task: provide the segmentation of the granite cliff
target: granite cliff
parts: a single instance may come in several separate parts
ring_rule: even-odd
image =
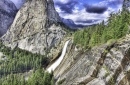
[[[130,35],[125,35],[127,36],[115,42],[109,43],[96,47],[95,47],[90,50],[83,51],[82,49],[77,47],[71,43],[68,47],[66,55],[62,62],[54,72],[55,77],[58,78],[58,82],[60,82],[60,85],[129,85],[130,83]]]
[[[19,48],[27,50],[32,52],[34,53],[38,52],[37,53],[45,54],[45,51],[47,51],[52,47],[57,46],[65,35],[66,33],[63,29],[65,28],[63,23],[61,21],[59,16],[54,7],[54,5],[53,0],[27,0],[25,4],[23,6],[18,12],[13,23],[8,31],[1,39],[5,45],[14,48],[12,47],[18,46]]]

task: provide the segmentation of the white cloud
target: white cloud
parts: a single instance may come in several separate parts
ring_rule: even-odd
[[[73,13],[72,14],[68,14],[63,12],[60,8],[59,9],[57,5],[56,8],[57,12],[58,11],[60,16],[66,19],[71,19],[77,24],[90,25],[94,24],[99,23],[103,20],[107,21],[108,16],[109,18],[110,13],[115,12],[117,12],[122,9],[122,4],[120,2],[123,0],[105,0],[103,1],[92,5],[97,6],[107,6],[108,8],[105,12],[101,14],[95,13],[90,13],[86,12],[85,8],[84,8],[81,10],[78,9],[80,8],[75,6],[73,10],[72,9]],[[91,23],[87,23],[77,22],[75,21],[86,21],[87,20],[98,20]],[[63,3],[66,3],[70,0],[53,0],[55,1],[59,1]],[[116,8],[115,8],[111,6],[112,2],[116,3]]]
[[[64,4],[69,2],[71,0],[54,0],[54,2],[60,2]]]
[[[55,8],[58,13],[62,13],[63,12],[57,5],[56,8]]]
[[[109,11],[104,12],[103,14],[91,13],[86,12],[86,10],[84,9],[80,10],[80,11],[76,9],[75,9],[72,14],[67,14],[61,13],[60,16],[66,19],[71,19],[77,24],[90,25],[94,24],[99,23],[103,20],[106,20],[107,17],[109,17],[109,13],[110,15]],[[93,23],[89,23],[75,22],[78,21],[86,21],[87,20],[98,20],[100,21],[96,21]]]

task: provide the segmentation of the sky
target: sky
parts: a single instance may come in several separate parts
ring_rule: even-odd
[[[26,0],[11,0],[16,6],[18,9],[24,4]]]
[[[59,14],[62,17],[66,19],[72,19],[76,24],[89,25],[100,23],[103,19],[104,20],[106,21],[108,18],[110,14],[110,13],[117,12],[122,9],[122,4],[123,0],[54,0],[56,10]]]
[[[60,17],[67,19],[69,19],[73,20],[75,24],[86,25],[90,25],[99,23],[103,20],[105,20],[106,21],[110,14],[110,13],[117,12],[122,9],[122,4],[123,0],[53,0],[54,2],[56,11],[59,13]],[[17,8],[19,9],[25,1],[26,0],[10,0],[13,1]]]

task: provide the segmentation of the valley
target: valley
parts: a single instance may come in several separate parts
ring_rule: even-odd
[[[130,4],[130,0],[118,1],[119,2],[114,4],[122,3],[122,8],[120,11],[111,13],[107,20],[103,20],[102,22],[95,24],[96,19],[83,21],[81,17],[77,22],[81,22],[86,24],[95,23],[92,25],[86,25],[80,24],[82,25],[75,24],[77,18],[75,16],[75,20],[67,19],[60,17],[64,10],[69,7],[69,5],[73,6],[77,6],[78,2],[72,2],[72,4],[67,2],[61,3],[57,3],[57,1],[49,0],[28,0],[19,2],[20,5],[15,6],[14,1],[6,0],[1,0],[0,3],[0,49],[0,85],[130,85],[130,14],[129,10]],[[89,14],[95,15],[101,15],[100,17],[108,11],[110,7],[103,6],[95,8],[96,5],[89,6],[86,4],[82,5],[89,8],[85,10],[88,14],[86,17],[90,18]],[[71,13],[67,15],[77,13],[80,9],[77,8],[77,11],[72,11],[71,8],[64,14]],[[57,13],[57,6],[59,6],[59,9]],[[64,9],[61,11],[59,12],[60,9]]]

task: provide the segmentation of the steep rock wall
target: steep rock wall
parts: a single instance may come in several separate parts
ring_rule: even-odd
[[[55,10],[53,0],[27,0],[25,4],[23,6],[18,12],[13,23],[11,27],[8,31],[1,39],[5,45],[13,48],[13,47],[17,46],[22,49],[28,50],[35,53],[35,52],[43,54],[45,54],[45,51],[48,51],[50,48],[58,45],[66,33],[63,29],[64,29],[63,23],[62,23],[58,14]]]

